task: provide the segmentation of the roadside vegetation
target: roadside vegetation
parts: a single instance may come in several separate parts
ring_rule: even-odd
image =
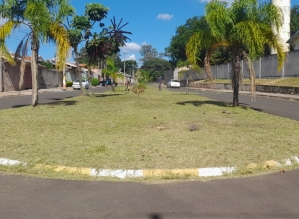
[[[295,87],[299,87],[299,78],[278,78],[276,79],[255,79],[256,85],[264,85],[281,86],[286,86]],[[217,84],[231,84],[231,80],[221,79],[216,79],[213,81]],[[210,81],[208,80],[199,80],[192,83],[210,83]],[[243,84],[247,84],[250,85],[250,79],[243,79]]]
[[[90,96],[81,96],[67,99],[50,104],[41,104],[34,108],[28,106],[0,111],[1,135],[6,137],[0,138],[1,152],[1,157],[22,161],[27,166],[11,167],[0,166],[0,171],[10,173],[32,174],[43,177],[80,178],[91,178],[63,173],[54,173],[49,170],[33,168],[40,164],[49,165],[59,165],[71,167],[107,169],[153,169],[194,168],[228,166],[238,166],[243,174],[270,171],[274,169],[259,169],[265,160],[275,160],[281,162],[285,159],[298,155],[299,122],[271,115],[242,107],[232,107],[224,103],[207,99],[194,94],[176,93],[170,92],[165,89],[159,92],[157,87],[149,87],[143,92],[138,95],[124,92],[122,87],[116,87],[114,92],[101,93]],[[245,168],[252,163],[256,163],[258,168],[252,169]]]

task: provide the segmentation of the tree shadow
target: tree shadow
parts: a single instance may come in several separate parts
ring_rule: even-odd
[[[94,97],[101,98],[114,96],[118,96],[121,94],[93,94]]]
[[[59,100],[61,101],[56,101],[48,103],[39,103],[38,106],[45,106],[43,105],[48,106],[71,106],[76,104],[78,102],[76,101],[63,101]],[[13,108],[20,108],[24,107],[31,106],[31,104],[27,104],[22,105],[15,105],[11,107]]]
[[[181,105],[185,105],[190,104],[195,106],[196,107],[197,107],[207,104],[219,106],[224,107],[231,107],[231,105],[232,104],[223,102],[210,100],[206,100],[204,101],[189,101],[177,102],[177,104]]]
[[[13,108],[19,108],[23,107],[30,106],[30,104],[26,105],[15,105],[11,107]]]
[[[41,105],[50,105],[61,106],[59,105],[64,106],[71,106],[76,104],[78,102],[76,101],[58,101],[56,102],[44,104]]]

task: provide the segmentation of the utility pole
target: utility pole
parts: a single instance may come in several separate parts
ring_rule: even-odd
[[[124,51],[124,86],[126,82],[125,69],[125,55],[126,53]]]
[[[132,79],[134,83],[134,66],[135,62],[133,60],[132,67]],[[132,81],[131,82],[132,84]]]

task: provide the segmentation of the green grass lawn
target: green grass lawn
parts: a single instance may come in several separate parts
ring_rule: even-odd
[[[176,93],[169,92],[165,89],[160,93],[157,88],[150,87],[143,93],[138,96],[133,93],[124,93],[123,88],[119,87],[116,92],[111,92],[71,98],[51,104],[40,105],[34,108],[30,106],[0,111],[1,136],[0,143],[0,156],[28,163],[28,168],[38,164],[61,165],[73,167],[124,169],[162,168],[160,169],[230,166],[244,167],[251,163],[261,163],[266,160],[274,160],[281,161],[292,156],[299,154],[299,122],[288,119],[270,115],[242,107],[232,107],[223,103],[207,99],[194,94]],[[26,168],[21,170],[17,168],[0,167],[1,172],[27,172]],[[43,174],[37,171],[33,174]]]

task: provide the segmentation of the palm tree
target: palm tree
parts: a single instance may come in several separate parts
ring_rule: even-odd
[[[264,46],[267,45],[272,47],[277,51],[278,61],[279,61],[278,70],[280,70],[283,64],[285,58],[285,54],[279,37],[272,29],[272,23],[276,28],[277,34],[282,25],[283,16],[280,9],[270,3],[261,3],[257,0],[235,0],[230,7],[227,7],[227,3],[219,0],[213,0],[206,5],[206,17],[210,30],[204,34],[202,33],[197,33],[190,39],[187,53],[190,63],[194,65],[196,60],[196,55],[200,49],[207,49],[205,64],[209,66],[209,54],[216,48],[220,46],[225,46],[229,48],[232,54],[232,75],[233,97],[233,106],[239,106],[239,92],[240,70],[241,72],[240,59],[243,57],[251,63],[250,60],[254,59],[263,55],[264,53]],[[192,44],[197,46],[192,46]],[[253,70],[253,68],[248,69]]]
[[[0,48],[2,53],[7,55],[5,57],[10,56],[5,46],[5,41],[9,36],[12,30],[21,26],[26,26],[30,31],[21,41],[18,46],[15,55],[15,60],[21,58],[21,77],[19,85],[20,89],[22,87],[25,65],[25,57],[28,53],[28,49],[31,43],[31,60],[32,82],[32,99],[31,103],[34,108],[38,103],[39,76],[38,65],[38,54],[40,46],[40,43],[52,41],[56,42],[57,46],[57,51],[58,61],[57,65],[60,70],[63,68],[69,48],[69,44],[66,30],[64,28],[61,24],[66,16],[70,15],[74,10],[70,5],[68,0],[2,0],[2,4],[0,6],[2,16],[6,21],[4,25],[0,27]]]
[[[115,66],[114,59],[112,56],[106,58],[106,67],[107,68],[103,69],[103,73],[104,73],[110,77],[111,81],[111,90],[114,91],[114,86],[113,82],[118,78],[121,76],[118,74],[118,70],[120,70]]]

